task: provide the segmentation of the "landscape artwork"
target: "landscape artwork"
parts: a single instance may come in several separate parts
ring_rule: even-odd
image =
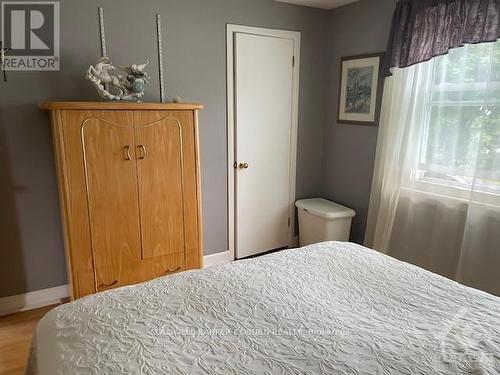
[[[338,121],[340,123],[368,125],[376,125],[379,110],[380,88],[380,70],[382,54],[375,55],[348,57],[342,59],[341,66],[341,74]]]
[[[345,108],[345,113],[352,113],[369,114],[371,105],[372,86],[374,70],[374,67],[349,68],[347,71],[347,81],[346,85],[347,93]]]

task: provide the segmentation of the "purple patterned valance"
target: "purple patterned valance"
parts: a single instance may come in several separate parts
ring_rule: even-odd
[[[390,69],[396,67],[404,68],[430,59],[436,56],[446,54],[451,49],[465,44],[495,41],[500,37],[500,0],[399,0],[394,13],[391,32],[387,51],[384,72],[384,76],[391,76]]]

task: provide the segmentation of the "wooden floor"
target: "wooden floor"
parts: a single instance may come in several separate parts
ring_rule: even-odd
[[[19,375],[24,373],[24,369],[34,330],[38,321],[49,311],[57,305],[54,305],[19,313],[14,314],[0,318],[0,375]]]

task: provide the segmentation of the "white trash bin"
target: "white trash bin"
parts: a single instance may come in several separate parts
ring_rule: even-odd
[[[296,207],[298,208],[299,230],[299,236],[300,246],[326,241],[348,241],[349,239],[352,219],[355,215],[355,211],[339,204],[320,198],[297,200]]]

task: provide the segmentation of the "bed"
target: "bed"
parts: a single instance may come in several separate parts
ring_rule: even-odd
[[[27,369],[28,374],[50,375],[61,374],[408,374],[500,374],[500,298],[469,288],[422,269],[352,243],[327,242],[197,271],[188,271],[141,284],[103,292],[58,307],[44,317],[37,328]]]

